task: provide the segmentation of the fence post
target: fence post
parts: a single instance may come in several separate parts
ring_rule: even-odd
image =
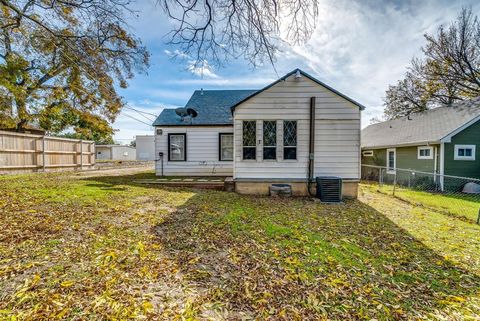
[[[479,224],[480,224],[480,209],[479,209],[476,223]]]
[[[43,135],[42,138],[42,164],[43,170],[45,173],[46,169],[46,148],[45,135]]]
[[[395,169],[394,179],[393,186],[393,193],[392,191],[393,196],[395,196],[395,192],[397,181],[397,170]]]
[[[80,169],[83,170],[83,140],[80,140]]]

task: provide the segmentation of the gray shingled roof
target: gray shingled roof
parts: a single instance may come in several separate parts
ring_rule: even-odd
[[[242,100],[256,92],[256,90],[196,90],[193,94],[185,106],[187,108],[193,108],[198,112],[198,116],[190,122],[189,118],[187,122],[181,120],[181,118],[175,113],[175,109],[164,109],[154,122],[152,126],[174,126],[197,125],[229,125],[233,124],[232,115],[230,108],[238,102]]]
[[[480,115],[480,97],[469,101],[465,101],[449,106],[436,108],[420,113],[413,114],[408,117],[401,118],[371,125],[362,130],[362,148],[377,148],[420,144],[437,143],[443,138],[462,126]]]

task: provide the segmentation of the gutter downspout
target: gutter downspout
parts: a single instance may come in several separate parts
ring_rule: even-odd
[[[315,194],[311,192],[311,186],[313,181],[314,169],[314,162],[315,130],[315,112],[316,98],[311,96],[310,101],[310,106],[309,139],[309,152],[308,169],[307,188],[310,196],[315,196]]]

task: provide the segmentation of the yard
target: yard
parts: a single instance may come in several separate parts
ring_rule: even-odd
[[[150,173],[121,176],[101,176],[66,174],[42,174],[0,177],[0,320],[104,319],[231,320],[267,319],[303,320],[308,319],[363,319],[367,320],[414,319],[461,320],[480,318],[480,227],[469,221],[414,205],[378,192],[370,186],[362,186],[360,201],[349,201],[342,205],[324,205],[307,198],[276,200],[264,197],[249,197],[225,192],[136,185],[132,180],[151,177]]]

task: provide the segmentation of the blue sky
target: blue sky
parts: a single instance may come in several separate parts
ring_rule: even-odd
[[[471,6],[477,15],[480,10],[480,4],[475,1],[448,1],[444,0],[408,1],[374,1],[321,0],[318,25],[311,39],[302,46],[284,47],[277,58],[276,67],[279,77],[296,68],[300,68],[345,94],[358,101],[367,107],[362,116],[362,126],[367,126],[372,117],[381,117],[383,113],[382,98],[389,84],[393,84],[402,77],[412,57],[420,57],[425,33],[432,33],[442,24],[448,24],[455,19],[463,6]],[[119,91],[131,107],[154,114],[159,114],[164,107],[184,106],[194,89],[254,89],[261,88],[278,78],[272,66],[268,65],[255,69],[242,59],[231,61],[222,67],[210,68],[202,75],[196,70],[189,69],[189,60],[172,59],[171,55],[177,48],[166,45],[166,35],[171,27],[162,10],[155,5],[155,0],[139,0],[134,7],[138,12],[138,18],[129,21],[132,31],[140,37],[151,53],[151,65],[147,75],[138,75],[131,81],[128,88]],[[126,108],[117,119],[113,126],[116,130],[115,139],[121,143],[129,143],[136,135],[153,134],[153,128],[139,121],[149,122],[146,117]]]

